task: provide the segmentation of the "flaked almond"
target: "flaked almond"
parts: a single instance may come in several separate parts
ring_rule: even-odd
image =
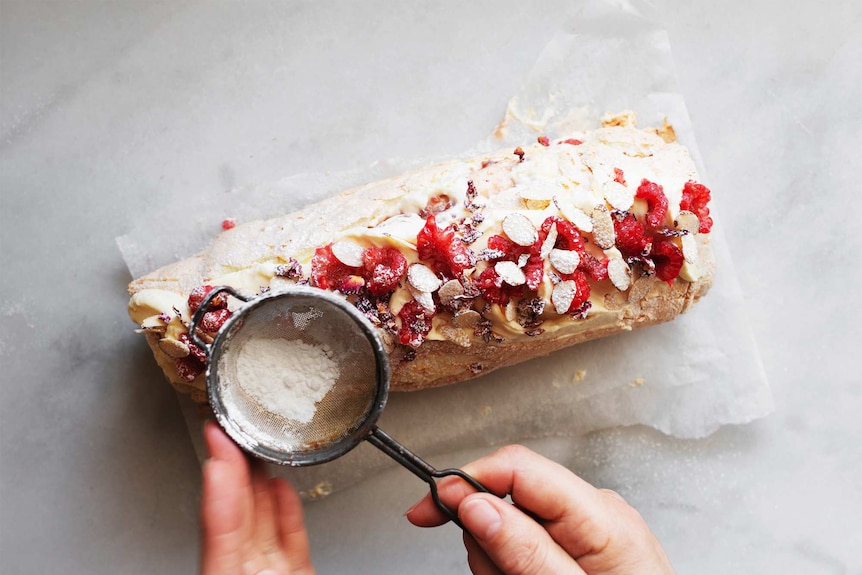
[[[574,225],[580,230],[588,233],[593,231],[593,224],[591,218],[582,210],[571,203],[571,202],[562,201],[558,203],[558,207],[563,217]]]
[[[676,230],[685,230],[692,234],[697,234],[700,227],[699,219],[695,214],[689,211],[681,211],[674,221],[674,226]]]
[[[597,205],[593,210],[591,218],[593,226],[593,241],[600,249],[609,249],[614,246],[615,238],[614,228],[612,218],[607,208],[603,205]]]
[[[440,287],[438,293],[439,298],[442,305],[447,306],[451,305],[454,300],[464,295],[465,291],[463,286],[459,280],[454,279],[447,282]]]
[[[574,299],[577,289],[576,283],[572,280],[566,280],[558,283],[554,286],[551,296],[551,302],[558,314],[563,315],[567,313]]]
[[[508,261],[502,261],[495,264],[495,271],[505,283],[514,286],[519,286],[526,283],[526,277],[522,269],[518,265],[517,263]]]
[[[442,286],[442,280],[437,276],[435,272],[425,265],[420,263],[415,263],[410,265],[407,272],[408,280],[412,287],[419,291],[428,293],[433,292]]]
[[[642,276],[634,282],[629,291],[628,301],[631,304],[637,303],[646,297],[656,283],[657,279],[653,276]]]
[[[613,285],[620,291],[626,291],[631,285],[631,270],[628,264],[621,258],[610,258],[608,265],[608,275]]]
[[[580,257],[577,251],[572,250],[552,249],[549,254],[549,261],[554,268],[561,273],[566,274],[571,274],[576,270],[580,262]]]
[[[452,319],[452,324],[457,327],[462,328],[468,328],[473,329],[478,325],[482,318],[480,314],[474,310],[468,309],[454,315]]]
[[[158,346],[160,350],[170,357],[176,359],[187,357],[190,352],[188,345],[176,339],[165,337],[167,338],[161,338],[158,342]]]
[[[468,329],[444,325],[443,325],[438,328],[439,333],[446,339],[453,342],[462,347],[471,347],[472,343],[472,329]]]
[[[429,312],[434,313],[436,312],[436,307],[434,303],[432,294],[428,292],[420,291],[415,289],[411,287],[409,290],[417,302],[418,303]]]
[[[616,181],[607,181],[602,186],[602,193],[607,202],[615,209],[623,211],[628,211],[634,203],[634,192],[630,190],[625,186]]]
[[[350,240],[341,240],[333,243],[331,249],[334,256],[343,264],[352,267],[361,267],[363,263],[362,255],[364,251],[363,246],[357,242]]]
[[[540,210],[544,209],[549,205],[558,189],[555,186],[547,184],[531,183],[527,185],[518,186],[518,193],[527,208],[533,210]]]
[[[502,223],[503,230],[511,241],[521,246],[530,246],[538,240],[538,233],[532,222],[525,216],[519,213],[513,213],[506,216]]]
[[[530,254],[528,253],[524,253],[519,256],[517,264],[517,267],[522,268],[526,265],[529,260],[530,256]]]
[[[554,249],[555,244],[558,237],[558,231],[556,225],[552,225],[549,230],[548,234],[540,249],[540,257],[543,259],[549,256],[550,252]]]
[[[692,232],[684,235],[680,237],[685,262],[692,264],[698,261],[698,244],[695,236]]]

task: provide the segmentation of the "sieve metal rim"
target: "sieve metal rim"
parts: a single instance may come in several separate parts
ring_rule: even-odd
[[[295,285],[282,288],[254,297],[248,297],[229,286],[216,286],[209,292],[192,319],[190,330],[194,342],[206,352],[208,358],[205,374],[209,404],[218,423],[233,440],[246,451],[270,463],[289,466],[304,466],[321,464],[343,456],[365,440],[372,431],[387,402],[390,382],[390,367],[386,350],[379,333],[364,314],[344,298],[330,292],[315,287]],[[261,444],[243,430],[229,417],[220,393],[217,378],[218,371],[216,367],[223,350],[249,314],[272,300],[288,297],[301,297],[324,301],[346,313],[357,325],[370,343],[376,362],[376,391],[369,413],[362,423],[350,433],[325,448],[301,452],[287,453],[273,449]],[[235,310],[217,333],[212,343],[208,345],[197,337],[195,329],[209,304],[218,293],[226,292],[246,303]]]

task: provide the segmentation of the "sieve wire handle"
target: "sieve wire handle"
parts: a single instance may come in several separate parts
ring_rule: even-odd
[[[249,302],[252,298],[243,295],[233,288],[229,286],[216,286],[207,294],[193,315],[189,327],[189,338],[194,344],[206,352],[207,356],[209,356],[211,346],[202,340],[198,334],[198,325],[207,311],[210,304],[219,294],[226,292],[244,302]]]
[[[378,427],[374,426],[366,439],[373,445],[388,455],[393,459],[429,485],[432,498],[437,507],[447,515],[455,524],[464,529],[457,515],[457,511],[452,509],[440,500],[438,492],[436,479],[451,476],[458,476],[479,492],[490,492],[484,485],[461,469],[453,468],[438,470],[399,443]]]

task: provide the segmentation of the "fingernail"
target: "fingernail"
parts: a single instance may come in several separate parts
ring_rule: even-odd
[[[492,538],[499,531],[502,521],[502,517],[494,506],[484,499],[480,498],[476,498],[463,503],[460,510],[460,516],[465,526],[474,537],[485,540]]]

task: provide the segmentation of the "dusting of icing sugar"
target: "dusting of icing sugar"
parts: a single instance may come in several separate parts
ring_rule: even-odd
[[[340,374],[339,366],[333,358],[333,351],[327,345],[312,345],[299,340],[252,338],[244,344],[238,354],[236,372],[237,383],[266,410],[300,423],[308,423],[313,419],[318,404],[334,386]]]

